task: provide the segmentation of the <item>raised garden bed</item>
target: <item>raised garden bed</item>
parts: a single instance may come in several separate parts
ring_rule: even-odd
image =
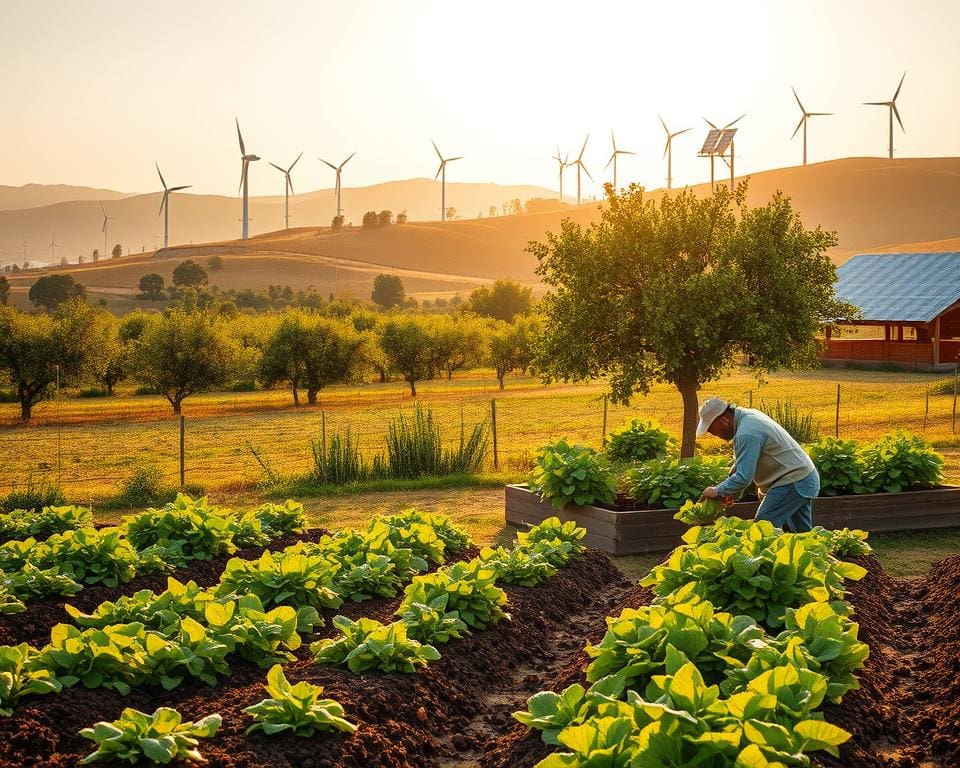
[[[574,520],[588,531],[585,541],[588,545],[613,554],[641,554],[667,552],[681,543],[680,537],[689,527],[673,518],[676,511],[671,509],[645,509],[617,511],[601,507],[569,505],[559,512],[523,485],[508,485],[505,490],[506,523],[518,526],[534,525],[553,515],[565,520]],[[814,503],[814,523],[830,529],[849,527],[872,531],[912,530],[960,526],[960,487],[941,487],[896,493],[881,493],[817,498]],[[759,503],[755,502],[739,502],[728,509],[728,514],[746,518],[754,518]]]

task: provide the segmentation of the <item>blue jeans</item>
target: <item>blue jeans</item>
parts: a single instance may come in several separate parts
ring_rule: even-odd
[[[763,498],[755,516],[755,520],[767,520],[775,526],[791,532],[803,532],[811,530],[813,526],[812,509],[812,499],[801,495],[796,488],[797,483],[771,488]]]

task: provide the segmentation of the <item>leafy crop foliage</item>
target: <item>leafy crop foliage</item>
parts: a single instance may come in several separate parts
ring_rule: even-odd
[[[674,516],[675,519],[689,525],[709,525],[724,514],[724,504],[719,499],[704,499],[696,502],[688,499]]]
[[[306,528],[306,520],[302,504],[288,499],[284,504],[266,503],[255,509],[253,513],[260,522],[263,531],[272,539],[285,535],[296,533],[302,533]]]
[[[14,646],[0,646],[0,716],[11,716],[14,707],[22,696],[31,695],[40,695],[60,691],[61,685],[48,669],[34,667],[37,651],[25,643]]]
[[[0,542],[12,539],[23,539],[29,537],[44,539],[52,535],[91,526],[92,516],[90,508],[72,506],[46,506],[38,513],[33,510],[16,509],[8,513],[0,514]]]
[[[944,458],[921,438],[898,430],[862,448],[863,475],[867,485],[872,489],[887,492],[896,492],[915,487],[928,487],[941,483]]]
[[[229,518],[207,502],[206,498],[195,500],[183,494],[178,494],[176,500],[159,509],[150,509],[142,513],[124,518],[124,531],[131,544],[139,550],[155,545],[162,547],[171,561],[186,562],[195,559],[208,559],[221,554],[230,554],[236,550]]]
[[[556,509],[562,509],[568,504],[586,505],[598,502],[608,504],[613,501],[615,486],[614,474],[605,458],[592,449],[584,446],[570,444],[563,438],[541,448],[536,465],[530,476],[529,487],[539,494],[542,500],[549,501]]]
[[[68,578],[81,585],[100,584],[110,587],[129,581],[135,576],[141,560],[137,553],[116,528],[82,528],[52,535],[43,542],[32,538],[8,541],[0,546],[0,569],[9,575],[20,572],[20,577],[11,580],[20,583],[24,595],[46,591],[56,589],[58,594],[72,594]]]
[[[309,737],[319,733],[334,731],[353,733],[358,727],[346,719],[343,707],[336,700],[320,698],[323,688],[304,681],[291,685],[284,674],[280,664],[272,666],[267,675],[267,683],[264,687],[269,697],[255,705],[244,708],[244,712],[252,716],[255,722],[247,728],[247,734],[260,729],[267,735],[289,732],[298,736]]]
[[[832,437],[826,437],[809,447],[808,451],[820,477],[820,496],[831,496],[870,492],[870,488],[864,481],[861,461],[858,452],[858,443],[853,440],[844,440]]]
[[[656,459],[629,470],[624,475],[627,494],[639,504],[678,509],[687,501],[698,499],[704,488],[715,485],[727,477],[728,469],[725,460],[718,458],[693,457],[688,459]]]
[[[550,517],[525,532],[517,532],[517,547],[531,552],[536,551],[556,567],[562,567],[573,557],[578,556],[584,549],[583,541],[587,531],[572,521],[561,522],[558,517]]]
[[[497,582],[530,587],[535,586],[556,573],[557,569],[547,557],[548,546],[535,545],[531,549],[518,548],[509,549],[503,547],[482,549],[480,558],[486,566],[495,570]]]
[[[653,421],[632,420],[630,424],[609,435],[604,451],[605,455],[613,462],[642,462],[654,459],[665,455],[672,441],[669,434],[660,428],[659,424]]]
[[[8,590],[20,600],[30,600],[55,595],[70,596],[81,590],[82,586],[69,575],[61,572],[59,567],[55,566],[45,569],[41,569],[27,561],[19,571],[3,576],[0,582]]]
[[[215,735],[221,724],[221,717],[217,714],[210,715],[195,722],[183,722],[180,713],[169,707],[160,707],[151,715],[132,708],[125,708],[118,719],[112,722],[103,721],[80,731],[80,735],[95,742],[97,749],[83,760],[85,764],[100,761],[138,763],[167,764],[176,761],[205,762],[197,748],[201,740]]]
[[[401,528],[414,524],[425,525],[433,529],[439,538],[443,541],[446,552],[454,554],[458,553],[473,545],[471,538],[465,530],[452,524],[447,516],[436,513],[428,513],[411,507],[397,514],[376,519],[368,526],[368,530],[378,524]]]
[[[267,550],[259,559],[254,561],[232,558],[227,564],[216,591],[219,596],[235,594],[252,594],[258,596],[266,608],[279,605],[310,606],[317,608],[338,608],[343,601],[331,586],[340,565],[321,555],[306,555],[296,551],[275,554]]]
[[[353,621],[343,616],[338,616],[333,619],[334,626],[344,635],[338,639],[327,638],[313,643],[310,647],[318,663],[345,664],[354,674],[374,669],[386,672],[414,672],[417,666],[424,666],[430,661],[441,657],[433,646],[422,644],[408,636],[406,624],[400,621],[385,625],[372,619],[364,618]]]

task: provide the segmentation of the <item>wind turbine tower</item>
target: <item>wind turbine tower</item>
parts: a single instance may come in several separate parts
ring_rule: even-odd
[[[559,196],[561,207],[563,203],[563,175],[565,167],[571,165],[569,162],[569,152],[562,159],[560,156],[560,150],[558,145],[557,147],[557,154],[551,158],[558,162],[559,170]]]
[[[441,182],[441,221],[444,222],[446,217],[445,192],[445,172],[446,164],[463,158],[463,156],[459,156],[448,158],[443,157],[435,142],[431,139],[433,146],[440,161],[439,167],[435,176],[435,181],[438,177],[442,177]]]
[[[260,157],[253,154],[247,154],[239,125],[238,119],[235,118],[242,160],[242,169],[240,186],[242,190],[243,199],[242,212],[242,240],[248,239],[249,227],[248,202],[248,172],[250,163],[260,160]]]
[[[108,216],[103,205],[102,201],[98,201],[100,205],[102,214],[103,215],[102,232],[104,236],[104,257],[106,259],[108,238],[108,221],[116,219]]]
[[[699,155],[703,157],[709,157],[711,166],[711,190],[714,186],[714,163],[716,157],[720,157],[730,168],[730,190],[734,189],[735,167],[735,156],[734,137],[737,131],[733,126],[746,115],[744,114],[721,128],[719,128],[709,120],[703,119],[711,128],[700,151]],[[729,147],[729,159],[725,152]]]
[[[335,193],[337,197],[337,216],[338,218],[342,216],[341,198],[341,176],[343,168],[356,153],[354,152],[338,166],[336,166],[322,158],[319,158],[332,169],[334,170],[336,175],[335,182]]]
[[[56,266],[56,262],[55,253],[56,248],[60,246],[55,242],[55,235],[51,238],[51,242],[48,247],[51,249],[51,257],[52,261],[51,262],[52,266]]]
[[[810,117],[817,116],[828,116],[834,113],[827,113],[807,112],[794,88],[792,88],[793,93],[802,113],[801,119],[791,137],[793,139],[802,126],[803,130],[803,165],[807,165],[807,122]]]
[[[666,135],[666,142],[663,156],[667,158],[668,162],[667,167],[667,190],[672,189],[672,140],[682,134],[693,129],[688,128],[673,132],[670,132],[662,117],[658,114],[662,126]]]
[[[904,132],[905,130],[896,105],[896,101],[901,90],[906,73],[904,72],[900,82],[894,94],[892,100],[883,102],[865,102],[866,105],[884,106],[888,108],[889,134],[888,155],[889,159],[893,159],[894,154],[893,137],[893,118],[896,116],[897,121]]]
[[[577,167],[577,201],[578,207],[581,203],[581,169],[593,182],[593,178],[583,162],[583,156],[589,137],[589,133],[586,137],[580,152],[576,160],[573,164]]]
[[[613,130],[611,130],[612,152],[611,156],[603,170],[606,170],[612,163],[613,167],[613,185],[615,190],[618,189],[617,180],[617,156],[621,154],[628,155],[635,155],[635,152],[618,149],[616,144]]]
[[[270,165],[282,173],[285,177],[285,228],[289,230],[289,195],[294,193],[292,185],[291,174],[293,168],[302,156],[303,152],[301,152],[289,168],[285,169],[271,162]]]
[[[163,248],[168,247],[169,199],[171,193],[189,188],[193,185],[180,186],[168,188],[157,163],[155,163],[162,186],[164,190],[158,215],[162,212],[164,215],[164,227]]]

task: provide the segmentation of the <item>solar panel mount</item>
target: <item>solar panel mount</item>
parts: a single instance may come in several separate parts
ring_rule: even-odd
[[[699,153],[702,156],[708,156],[715,153],[715,148],[722,134],[722,129],[711,129],[708,133],[703,145]]]

